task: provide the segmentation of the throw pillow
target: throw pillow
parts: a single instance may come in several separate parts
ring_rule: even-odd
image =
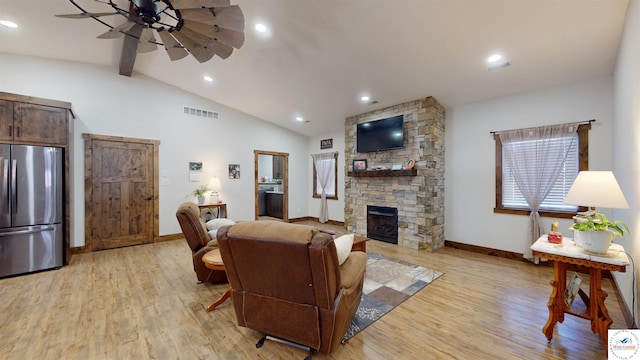
[[[215,218],[217,219],[213,219],[206,222],[206,226],[209,231],[216,230],[217,230],[221,227],[227,225],[234,225],[235,223],[234,221],[229,219],[223,218]]]
[[[354,239],[354,234],[346,234],[348,235],[343,235],[335,239],[334,242],[336,247],[339,263],[341,266],[345,262],[349,255],[350,254]]]

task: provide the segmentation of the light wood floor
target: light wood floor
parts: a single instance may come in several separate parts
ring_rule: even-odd
[[[198,285],[192,267],[190,251],[183,239],[158,243],[73,256],[69,266],[56,270],[0,280],[0,359],[304,359],[306,352],[270,340],[260,350],[254,347],[261,335],[254,331],[236,326],[235,314],[228,301],[209,314],[206,307],[226,290],[226,285]],[[557,325],[553,341],[549,344],[541,331],[548,314],[546,305],[551,288],[552,269],[445,247],[434,253],[422,252],[376,241],[369,241],[367,250],[443,271],[445,275],[409,299],[329,355],[313,354],[315,359],[605,359],[606,351],[598,335],[591,333],[588,321],[567,315],[564,322]],[[609,279],[604,279],[604,288],[609,294],[607,304],[614,323],[612,328],[625,328],[623,317]]]

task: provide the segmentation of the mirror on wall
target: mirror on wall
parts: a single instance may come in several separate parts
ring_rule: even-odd
[[[254,150],[255,162],[255,205],[256,203],[255,216],[255,220],[277,220],[288,221],[288,173],[288,153],[283,153]]]

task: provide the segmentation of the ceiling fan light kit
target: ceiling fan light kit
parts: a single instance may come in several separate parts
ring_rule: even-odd
[[[244,44],[244,16],[239,6],[230,4],[230,0],[129,0],[129,9],[123,9],[112,0],[100,1],[111,6],[116,11],[95,13],[87,12],[73,0],[68,0],[83,12],[79,14],[55,15],[62,18],[79,19],[93,18],[110,29],[97,37],[101,39],[111,39],[124,36],[137,40],[136,53],[153,52],[160,45],[164,47],[171,61],[179,60],[190,54],[201,63],[208,61],[216,55],[223,59],[229,58],[234,49],[238,49]],[[120,15],[127,21],[114,27],[100,19],[100,17]],[[156,39],[154,31],[159,35],[161,43]]]

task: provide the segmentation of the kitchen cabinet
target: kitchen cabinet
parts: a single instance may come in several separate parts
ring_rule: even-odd
[[[14,103],[10,101],[0,100],[0,140],[13,140],[13,111]]]
[[[266,195],[267,191],[274,191],[274,186],[273,186],[269,184],[260,183],[258,186],[258,216],[263,216],[267,215],[266,200]]]
[[[273,174],[272,178],[275,179],[283,179],[284,175],[284,156],[273,156],[272,164],[273,164],[272,172]]]
[[[271,192],[266,192],[266,215],[269,216],[282,219],[283,217],[283,193]]]
[[[69,124],[69,108],[59,107],[0,99],[0,140],[22,143],[49,145],[59,145],[64,146],[68,144]]]

